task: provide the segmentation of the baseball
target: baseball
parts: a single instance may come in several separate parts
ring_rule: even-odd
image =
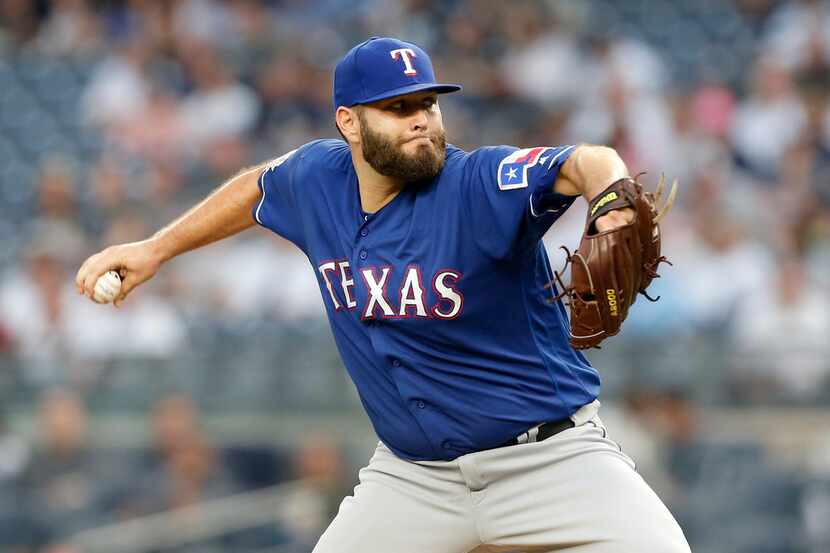
[[[108,272],[99,277],[95,284],[93,298],[97,301],[103,303],[111,303],[118,295],[121,288],[121,276],[115,271],[108,271]]]

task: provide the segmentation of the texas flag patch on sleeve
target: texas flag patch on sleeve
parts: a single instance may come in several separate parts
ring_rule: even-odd
[[[499,164],[498,173],[498,185],[501,190],[508,190],[528,187],[528,170],[541,161],[543,164],[547,157],[542,154],[552,148],[546,147],[534,147],[536,148],[521,149],[514,152],[505,157]]]

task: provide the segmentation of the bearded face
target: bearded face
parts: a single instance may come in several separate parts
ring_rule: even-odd
[[[427,135],[428,140],[417,138],[414,153],[408,153],[403,149],[407,141],[397,140],[381,132],[372,130],[363,113],[358,110],[358,117],[360,121],[361,144],[363,156],[366,161],[374,170],[383,175],[407,183],[426,181],[433,179],[439,174],[443,167],[445,159],[446,140],[444,130],[440,129]]]

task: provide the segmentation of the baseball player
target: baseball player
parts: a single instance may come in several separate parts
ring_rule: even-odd
[[[91,297],[98,277],[113,269],[125,278],[116,303],[156,273],[165,260],[260,224],[291,241],[307,255],[317,277],[337,346],[380,441],[367,466],[359,471],[360,482],[316,545],[314,553],[452,553],[510,551],[571,551],[575,553],[689,552],[684,535],[668,510],[635,470],[633,461],[609,438],[598,414],[599,374],[570,342],[568,314],[560,301],[549,301],[556,293],[542,236],[579,195],[593,202],[610,184],[628,179],[627,166],[611,148],[586,145],[529,148],[485,147],[469,153],[446,143],[438,95],[462,89],[457,85],[436,83],[429,55],[415,44],[377,36],[352,48],[335,67],[333,104],[336,124],[344,140],[316,140],[230,179],[194,208],[147,240],[110,247],[87,259],[77,274],[78,291]],[[594,223],[598,233],[624,226],[635,218],[634,208],[607,204]]]

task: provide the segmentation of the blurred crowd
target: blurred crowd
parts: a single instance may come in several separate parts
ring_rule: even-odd
[[[830,405],[830,113],[830,2],[815,0],[654,1],[456,0],[0,0],[0,403],[25,410],[36,404],[45,434],[61,434],[49,424],[51,410],[63,409],[81,421],[83,407],[149,410],[160,393],[175,390],[211,409],[327,408],[358,405],[341,375],[313,271],[298,249],[260,228],[173,261],[117,310],[96,305],[76,294],[72,279],[83,258],[106,246],[146,238],[240,169],[277,156],[315,137],[337,138],[331,106],[332,65],[353,45],[372,35],[392,35],[416,42],[431,53],[439,80],[464,84],[464,92],[440,99],[449,141],[468,149],[489,144],[528,146],[586,142],[611,145],[652,186],[661,172],[681,183],[678,199],[663,228],[665,251],[673,263],[653,285],[662,300],[635,306],[621,335],[593,358],[606,380],[606,396],[626,402],[633,418],[655,425],[678,444],[674,486],[707,481],[717,455],[689,465],[693,412],[701,405]],[[59,475],[89,462],[83,453],[62,457],[58,443],[39,453],[10,438],[0,443],[0,471],[20,471],[40,484],[26,488],[32,513],[44,514],[43,502],[88,518],[86,507],[60,506]],[[138,472],[156,483],[110,512],[146,512],[234,486],[224,475],[196,491],[177,481],[177,469],[195,462],[203,473],[213,471],[209,444],[192,442],[200,455],[176,457],[158,453]],[[584,203],[577,204],[544,237],[556,264],[559,245],[575,246],[583,225]],[[830,512],[828,494],[806,497],[813,513]],[[707,494],[685,496],[690,521]],[[45,544],[36,517],[19,526]],[[830,543],[822,524],[813,524],[821,541],[815,552]],[[750,461],[758,455],[750,448],[729,458]],[[115,497],[117,490],[95,490],[87,497]]]
[[[75,538],[84,530],[186,507],[302,478],[307,492],[301,518],[279,520],[240,529],[231,526],[229,531],[164,550],[179,553],[214,551],[261,551],[281,545],[302,547],[297,551],[309,551],[335,512],[340,501],[351,489],[352,476],[347,472],[340,444],[324,433],[310,433],[290,450],[246,444],[217,445],[205,430],[198,406],[187,395],[171,394],[157,399],[146,418],[150,439],[147,448],[103,447],[92,440],[88,409],[80,395],[70,390],[57,388],[46,391],[39,399],[33,440],[28,443],[12,433],[0,419],[0,548],[8,552],[84,553],[84,540]],[[123,547],[133,550],[130,542],[122,542]],[[188,522],[197,523],[198,513]]]

